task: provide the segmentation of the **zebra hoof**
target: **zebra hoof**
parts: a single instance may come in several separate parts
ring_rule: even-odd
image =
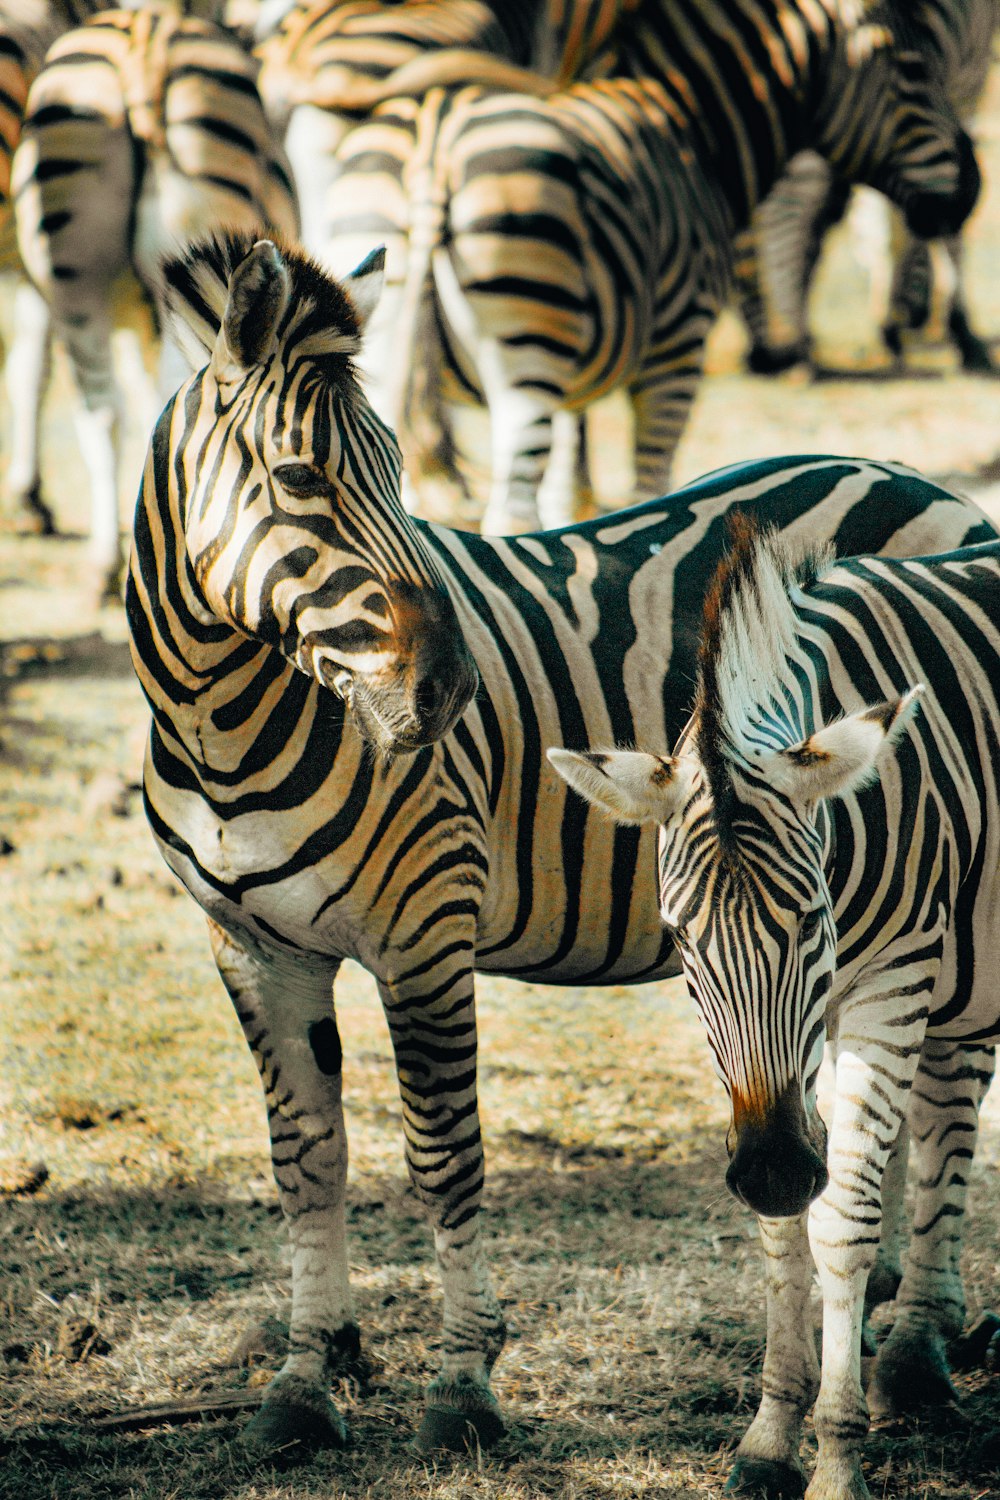
[[[766,1500],[800,1500],[806,1489],[806,1475],[800,1466],[776,1460],[742,1458],[738,1456],[725,1486],[725,1493],[729,1495],[766,1497]]]
[[[260,1409],[241,1431],[240,1441],[244,1449],[253,1457],[274,1459],[291,1458],[322,1448],[343,1448],[347,1446],[348,1436],[346,1425],[327,1394],[313,1389],[302,1382],[285,1379],[272,1398],[266,1399]]]
[[[950,1377],[944,1341],[940,1334],[929,1328],[900,1328],[898,1324],[880,1351],[867,1397],[872,1424],[887,1425],[904,1417],[943,1407],[959,1422],[958,1396]]]
[[[490,1450],[506,1434],[498,1403],[489,1388],[467,1379],[433,1385],[428,1393],[427,1407],[412,1447],[418,1454],[427,1455],[444,1450],[458,1453]]]
[[[15,497],[8,512],[8,524],[17,534],[29,536],[55,536],[57,532],[54,515],[46,503],[42,500],[38,486]]]
[[[949,1349],[950,1362],[953,1369],[965,1371],[981,1367],[993,1370],[1000,1364],[1000,1316],[992,1312],[985,1312],[968,1330],[952,1342]]]

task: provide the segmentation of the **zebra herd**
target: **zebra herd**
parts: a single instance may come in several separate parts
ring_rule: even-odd
[[[33,85],[13,176],[24,261],[74,352],[90,414],[95,472],[114,468],[107,335],[110,280],[130,259],[154,300],[165,338],[191,365],[153,429],[136,510],[125,602],[135,668],[151,711],[143,800],[162,857],[206,913],[214,956],[260,1073],[293,1272],[288,1354],[243,1437],[265,1459],[293,1444],[344,1444],[329,1377],[360,1350],[348,1271],[343,1056],[332,995],[340,963],[353,958],[375,976],[396,1059],[407,1171],[431,1222],[444,1299],[441,1355],[416,1440],[423,1453],[496,1443],[505,1423],[489,1380],[506,1335],[484,1250],[480,1209],[485,1173],[477,1094],[476,972],[562,984],[637,983],[683,972],[732,1103],[729,1186],[759,1217],[767,1277],[767,1345],[761,1406],[736,1455],[731,1489],[801,1494],[800,1427],[815,1395],[819,1457],[808,1500],[864,1500],[861,1453],[869,1412],[951,1397],[945,1346],[965,1313],[958,1259],[972,1144],[1000,1030],[994,979],[1000,854],[1000,540],[977,508],[895,463],[806,456],[739,464],[659,498],[709,328],[732,282],[733,239],[797,149],[818,146],[846,178],[880,185],[919,235],[959,232],[979,181],[971,147],[939,80],[893,7],[836,0],[561,0],[505,6],[453,0],[353,0],[340,6],[292,5],[262,47],[261,91],[281,93],[289,157],[272,134],[242,47],[211,23],[150,8],[104,15],[59,43]],[[635,404],[639,505],[543,531],[529,530],[551,428],[618,382]],[[407,437],[416,393],[438,457],[450,455],[445,397],[460,389],[488,400],[495,427],[493,513],[506,534],[460,532],[410,514],[390,407]],[[878,1287],[896,1295],[896,1318],[865,1400],[860,1365],[863,1308]],[[910,1254],[897,1289],[892,1256],[909,1138],[921,1168]],[[829,1136],[816,1108],[816,1072],[827,1040],[836,1059],[837,1099]],[[377,218],[390,240],[338,280],[324,263],[369,233]],[[821,1371],[809,1326],[810,1249],[824,1294]],[[331,150],[311,164],[307,148],[318,113]],[[105,511],[99,564],[114,573]]]

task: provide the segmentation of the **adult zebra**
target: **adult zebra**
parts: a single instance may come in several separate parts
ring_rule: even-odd
[[[979,176],[967,137],[925,73],[921,56],[896,49],[883,21],[903,24],[894,7],[867,8],[865,22],[848,25],[839,0],[714,0],[693,9],[685,0],[650,0],[619,38],[621,77],[577,84],[557,94],[540,78],[536,96],[477,88],[442,89],[386,106],[377,119],[350,136],[343,149],[352,152],[330,194],[331,223],[350,233],[410,230],[407,285],[385,349],[371,360],[389,383],[376,399],[409,450],[403,375],[434,360],[443,322],[449,365],[458,369],[454,394],[474,392],[489,406],[492,431],[492,490],[483,523],[485,531],[526,531],[538,526],[537,496],[549,453],[554,413],[580,409],[619,385],[628,390],[634,414],[637,500],[661,493],[699,381],[705,338],[730,289],[730,244],[794,151],[812,143],[850,177],[877,185],[899,204],[917,233],[958,228],[975,202]],[[393,155],[410,193],[380,198],[359,216],[359,185],[369,173],[381,184]],[[474,78],[475,56],[469,53],[463,76]]]
[[[63,37],[53,48],[32,87],[14,171],[18,241],[24,265],[50,308],[55,328],[66,345],[83,404],[77,422],[92,489],[91,553],[106,594],[118,592],[122,567],[119,540],[117,450],[118,398],[111,361],[112,295],[115,282],[131,268],[162,315],[161,255],[223,222],[236,228],[266,224],[291,236],[297,231],[297,212],[288,176],[256,93],[254,62],[222,28],[162,4],[107,12]],[[165,400],[189,371],[167,340],[161,351],[160,391]],[[38,442],[29,453],[30,474],[19,476],[25,494],[38,494]],[[42,389],[29,392],[37,410]]]
[[[894,1327],[879,1356],[869,1395],[876,1410],[908,1410],[921,1401],[953,1399],[943,1342],[962,1327],[961,1230],[979,1106],[992,1076],[1000,1023],[995,961],[1000,925],[1000,543],[918,560],[854,559],[834,567],[828,551],[795,556],[784,541],[744,524],[706,599],[695,712],[671,756],[550,750],[550,759],[576,790],[626,822],[658,825],[659,903],[732,1103],[728,1186],[759,1215],[767,1275],[768,1340],[760,1410],[738,1450],[731,1486],[785,1494],[800,1492],[799,1432],[819,1374],[808,1312],[811,1243],[823,1297],[822,1374],[814,1418],[820,1453],[808,1497],[859,1500],[868,1495],[859,1461],[869,1417],[860,1379],[861,1322],[866,1284],[878,1244],[882,1174],[907,1112],[921,1167],[914,1240],[897,1295]],[[829,1140],[816,1106],[816,1079],[827,1035],[836,1056],[836,1090]]]
[[[851,185],[837,176],[826,161],[812,151],[795,156],[787,171],[757,212],[736,258],[736,281],[741,310],[751,333],[748,367],[761,373],[775,373],[809,359],[811,347],[807,316],[808,294],[826,233],[845,214]],[[999,0],[916,0],[911,17],[913,39],[962,121],[968,124],[982,96],[993,54],[993,39],[1000,22]],[[873,286],[872,304],[884,318],[881,334],[889,352],[900,359],[907,332],[926,328],[932,312],[933,265],[929,243],[911,234],[884,203],[886,223],[878,251],[893,261],[886,286]],[[945,270],[944,310],[947,335],[957,350],[963,369],[979,373],[994,372],[989,347],[970,325],[963,276],[963,245],[960,233],[946,238],[942,250],[949,263]]]
[[[662,742],[680,728],[686,711],[700,601],[723,544],[723,517],[737,503],[800,536],[832,536],[842,552],[873,545],[898,554],[994,535],[976,508],[899,467],[856,460],[780,459],[735,467],[614,519],[524,539],[488,539],[415,522],[399,504],[400,451],[358,388],[351,361],[381,275],[376,257],[362,265],[345,293],[300,254],[238,237],[198,247],[165,268],[174,311],[210,362],[168,404],[152,438],[137,510],[127,604],[135,665],[154,715],[144,777],[147,813],[164,858],[207,912],[217,961],[260,1069],[268,1104],[275,1170],[292,1244],[293,1296],[289,1355],[248,1435],[266,1451],[295,1439],[340,1442],[344,1429],[327,1396],[330,1364],[358,1346],[347,1275],[340,1042],[330,998],[340,960],[354,956],[377,978],[397,1059],[408,1170],[432,1221],[444,1289],[443,1361],[420,1432],[423,1446],[460,1445],[470,1423],[485,1444],[500,1430],[488,1373],[503,1341],[503,1324],[484,1263],[478,1226],[483,1163],[477,1108],[473,969],[575,983],[652,979],[676,967],[655,913],[651,842],[593,820],[544,768],[544,744],[584,745],[598,737]]]

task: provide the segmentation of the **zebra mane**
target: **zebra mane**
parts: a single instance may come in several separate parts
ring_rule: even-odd
[[[275,238],[262,229],[259,234],[244,230],[226,230],[192,244],[161,262],[170,327],[194,369],[201,368],[213,351],[227,303],[230,276],[260,237]],[[321,363],[330,358],[333,375],[360,346],[360,323],[353,302],[341,284],[300,249],[275,240],[291,277],[292,291],[279,336],[282,344]]]
[[[738,800],[733,787],[732,769],[745,763],[759,745],[759,725],[773,705],[784,702],[783,686],[790,680],[785,657],[795,652],[796,620],[792,592],[810,586],[834,560],[831,545],[797,547],[774,529],[763,529],[755,519],[737,510],[728,519],[730,547],[717,569],[705,599],[695,711],[695,747],[705,770],[715,808],[719,834],[724,840]]]

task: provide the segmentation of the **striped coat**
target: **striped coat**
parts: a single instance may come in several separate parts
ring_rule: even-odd
[[[295,1438],[340,1442],[343,1428],[326,1395],[329,1370],[357,1346],[344,1235],[346,1144],[340,1097],[340,1043],[329,998],[341,959],[352,956],[376,976],[396,1054],[409,1173],[433,1223],[445,1301],[441,1372],[431,1386],[421,1440],[427,1448],[462,1445],[470,1422],[484,1444],[501,1430],[488,1372],[503,1342],[503,1321],[490,1285],[478,1227],[483,1165],[476,1097],[475,969],[572,984],[649,979],[676,969],[655,913],[651,836],[610,829],[567,796],[543,762],[547,743],[581,746],[596,738],[661,743],[681,727],[688,705],[699,604],[723,544],[725,515],[737,503],[799,535],[829,535],[843,552],[867,545],[904,553],[990,534],[976,510],[902,468],[857,460],[781,459],[724,470],[672,496],[602,522],[522,539],[493,540],[414,522],[399,504],[399,449],[364,399],[349,361],[374,303],[375,260],[349,281],[354,303],[298,256],[243,241],[199,249],[167,270],[174,308],[211,359],[167,407],[153,437],[139,500],[127,604],[134,659],[153,717],[144,781],[148,817],[164,858],[208,914],[217,959],[263,1076],[280,1195],[292,1242],[293,1298],[289,1357],[248,1437],[267,1452]]]
[[[713,1063],[732,1100],[728,1185],[760,1218],[768,1283],[768,1340],[761,1406],[738,1451],[731,1486],[801,1489],[800,1423],[814,1396],[819,1455],[809,1492],[849,1500],[868,1495],[859,1461],[869,1418],[859,1364],[865,1291],[879,1243],[883,1173],[907,1118],[920,1167],[913,1240],[896,1297],[896,1320],[876,1364],[867,1402],[883,1417],[954,1401],[944,1343],[962,1328],[961,1233],[979,1106],[993,1073],[1000,1020],[995,968],[1000,916],[1000,544],[914,559],[857,558],[835,567],[824,553],[801,556],[743,523],[706,599],[695,710],[672,754],[551,752],[570,784],[626,823],[658,825],[659,905],[706,1029]],[[817,1110],[816,1078],[827,1035],[836,1061],[835,1099],[829,1133]],[[823,1299],[822,1374],[808,1320],[812,1248]]]
[[[719,0],[694,12],[673,0],[645,7],[621,44],[621,68],[637,76],[582,83],[545,97],[465,87],[387,103],[372,123],[347,138],[330,200],[337,239],[409,231],[407,275],[398,310],[386,319],[386,346],[369,356],[381,379],[376,402],[406,437],[407,393],[399,388],[412,363],[421,395],[443,331],[445,364],[463,389],[487,400],[492,428],[492,490],[483,525],[487,531],[529,530],[538,525],[537,494],[550,449],[553,417],[624,386],[635,417],[636,499],[661,492],[700,377],[705,338],[730,286],[729,245],[794,150],[811,140],[848,174],[878,184],[902,204],[915,227],[958,225],[975,201],[978,178],[970,147],[951,112],[916,66],[902,65],[873,21],[849,27],[839,6]],[[403,187],[390,195],[382,186],[394,167]],[[734,89],[734,78],[757,77],[757,88]]]
[[[798,154],[759,211],[737,257],[737,284],[741,310],[751,333],[748,367],[761,373],[774,373],[810,357],[807,303],[811,283],[827,230],[841,218],[847,208],[850,184],[835,177],[829,165],[812,151]],[[855,223],[855,250],[872,271],[871,307],[882,320],[882,336],[888,350],[899,359],[908,333],[926,329],[931,317],[934,274],[930,245],[909,233],[885,203],[868,204],[863,229]],[[919,0],[912,8],[912,44],[919,49],[959,116],[969,128],[986,84],[1000,12],[997,0]],[[965,370],[986,374],[993,368],[988,345],[970,326],[963,281],[963,249],[961,235],[948,237],[939,251],[950,264],[944,268],[944,325]]]
[[[56,330],[66,345],[84,404],[79,427],[92,488],[91,556],[106,591],[114,594],[120,583],[116,425],[119,405],[111,365],[112,287],[121,274],[132,270],[162,315],[161,255],[216,224],[271,226],[293,235],[298,221],[290,181],[256,93],[253,61],[227,33],[207,22],[181,17],[167,7],[148,6],[136,11],[109,11],[58,41],[33,86],[14,172],[18,242],[23,262],[51,310]],[[161,391],[166,397],[189,369],[169,342],[161,351]],[[33,478],[25,488],[37,489],[37,453]]]

